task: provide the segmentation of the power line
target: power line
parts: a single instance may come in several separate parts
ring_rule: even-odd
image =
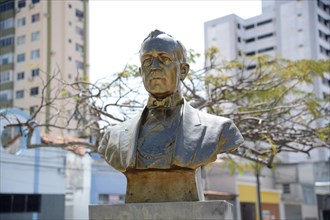
[[[38,167],[44,168],[59,169],[71,170],[80,171],[89,171],[93,170],[89,168],[85,168],[81,169],[82,168],[69,167],[66,165],[65,165],[62,167],[56,166],[52,166],[43,164],[39,164]],[[13,164],[18,165],[29,166],[33,167],[36,165],[33,163],[21,163],[16,161],[12,162],[14,161],[1,161],[0,165],[1,163],[8,164]]]

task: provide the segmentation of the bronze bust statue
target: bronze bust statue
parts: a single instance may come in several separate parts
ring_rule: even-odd
[[[199,201],[204,199],[201,182],[200,167],[216,160],[218,154],[235,150],[243,143],[243,138],[235,125],[230,119],[212,115],[196,110],[187,103],[181,94],[181,82],[186,76],[189,71],[189,66],[187,62],[185,46],[171,36],[156,29],[143,41],[140,51],[141,66],[139,70],[141,74],[145,88],[149,94],[147,105],[141,113],[131,119],[112,127],[104,134],[99,147],[99,153],[112,166],[124,174],[127,180],[126,203],[139,202]]]

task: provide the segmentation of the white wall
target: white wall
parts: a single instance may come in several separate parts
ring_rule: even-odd
[[[17,156],[9,154],[1,148],[0,151],[0,170],[1,168],[0,189],[0,193],[24,193],[28,194],[30,193],[53,194],[65,194],[65,177],[64,173],[65,169],[65,152],[61,149],[50,148],[37,150],[40,152],[39,159],[40,157],[39,166],[36,160],[36,150],[27,150],[23,151],[22,154]]]

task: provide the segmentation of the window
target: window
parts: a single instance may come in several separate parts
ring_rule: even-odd
[[[17,62],[21,62],[25,61],[25,55],[23,52],[22,54],[18,54],[17,57]]]
[[[0,84],[7,83],[7,82],[11,82],[12,80],[12,72],[10,69],[9,71],[5,71],[0,73]]]
[[[80,61],[76,61],[76,65],[77,69],[82,69],[83,71],[84,67],[84,64],[81,62]]]
[[[319,33],[319,37],[325,40],[325,41],[330,42],[330,33],[329,35],[324,33],[323,31],[319,30],[318,33]]]
[[[22,8],[26,6],[26,0],[19,0],[18,3],[18,8]]]
[[[68,41],[70,43],[73,41],[69,38]]]
[[[40,50],[39,49],[31,51],[31,57],[32,61],[34,59],[36,59],[40,57]]]
[[[18,72],[17,75],[17,80],[21,80],[24,79],[24,72]]]
[[[303,186],[302,189],[303,193],[304,203],[308,205],[314,205],[316,204],[315,191],[312,186]]]
[[[323,78],[322,81],[322,83],[328,86],[330,86],[330,79]]]
[[[251,70],[256,68],[256,65],[250,65],[246,67],[247,70]]]
[[[257,22],[257,26],[259,26],[267,24],[272,22],[272,19],[270,19],[268,20],[262,21],[258,23]]]
[[[286,194],[290,194],[291,192],[290,188],[290,184],[284,184],[282,185],[283,189],[283,193]]]
[[[2,31],[6,29],[14,27],[14,19],[12,18],[8,18],[8,19],[0,21],[0,31]]]
[[[2,93],[4,92],[0,91],[0,101],[4,102],[9,100],[8,97],[7,93]]]
[[[38,68],[36,69],[32,69],[31,75],[32,77],[36,77],[39,76],[39,69]]]
[[[328,4],[326,4],[319,0],[317,0],[317,4],[319,8],[323,10],[329,14],[330,14],[330,5]]]
[[[84,50],[82,45],[81,45],[77,43],[76,44],[76,51],[83,53],[83,49]]]
[[[125,199],[125,196],[124,195],[108,194],[99,194],[99,199],[98,203],[101,204],[123,204]]]
[[[25,43],[26,39],[25,35],[20,35],[22,36],[18,36],[17,39],[17,45],[21,45]]]
[[[82,37],[84,36],[84,30],[81,28],[77,26],[76,27],[76,33]]]
[[[72,8],[72,5],[70,4],[67,5],[69,6],[67,7]]]
[[[71,55],[70,57],[69,55],[68,60],[71,61],[72,59]]]
[[[20,27],[25,26],[26,22],[26,20],[24,16],[23,18],[21,18],[17,19],[17,27]]]
[[[329,56],[330,56],[330,50],[327,49],[320,45],[320,51],[321,53],[326,55]]]
[[[79,20],[83,19],[84,15],[83,12],[77,9],[76,10],[76,17],[80,19]]]
[[[8,53],[6,54],[0,55],[0,65],[3,65],[8,64],[13,62],[13,53]]]
[[[319,15],[318,16],[318,20],[319,22],[327,27],[330,27],[330,19],[328,20]]]
[[[254,28],[256,26],[253,24],[251,25],[249,25],[245,26],[245,30],[248,30]]]
[[[262,39],[273,36],[275,34],[271,33],[269,33],[264,35],[258,36],[258,39]]]
[[[39,212],[40,210],[41,195],[35,194],[0,194],[0,213],[17,212]]]
[[[35,31],[37,32],[32,32],[31,35],[31,41],[36,41],[40,39],[40,31]]]
[[[30,95],[33,96],[38,95],[38,91],[39,93],[38,88],[39,87],[34,87],[30,89]]]
[[[29,110],[30,115],[34,114],[36,111],[38,107],[39,106],[31,106],[30,105]]]
[[[241,42],[241,38],[239,36],[237,39],[238,42]]]
[[[15,8],[15,4],[14,0],[9,1],[5,2],[4,2],[0,4],[0,12],[5,12],[3,11],[11,10]]]
[[[37,14],[33,14],[31,18],[32,18],[31,21],[32,19],[32,23],[38,22],[40,19],[40,13],[35,13]]]
[[[20,90],[16,91],[16,99],[20,99],[24,98],[24,90]]]
[[[238,22],[237,24],[237,29],[240,29],[241,27],[241,26]]]
[[[246,39],[245,42],[246,43],[254,42],[255,40],[255,38],[248,38],[250,39]]]
[[[40,0],[32,0],[32,3],[35,4],[40,2]]]
[[[256,54],[255,51],[251,51],[253,52],[248,52],[244,55],[248,56],[252,56]]]
[[[12,100],[12,91],[10,90],[2,90],[4,91],[0,91],[0,99],[1,103],[3,101],[8,101]]]
[[[269,51],[274,50],[274,47],[270,47],[266,48],[258,50],[258,53],[268,52]]]
[[[14,37],[12,36],[8,37],[7,37],[0,39],[0,48],[6,47],[14,44]]]

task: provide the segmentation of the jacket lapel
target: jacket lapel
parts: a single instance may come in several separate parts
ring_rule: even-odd
[[[135,167],[136,159],[136,150],[139,132],[142,118],[142,117],[145,110],[135,116],[131,119],[127,121],[129,123],[127,123],[121,128],[120,135],[120,140],[119,140],[121,151],[121,160],[123,165],[125,169],[129,167]]]
[[[205,133],[205,127],[201,123],[199,115],[197,110],[192,107],[184,101],[183,117],[180,125],[178,134],[176,142],[176,146],[174,155],[173,164],[182,167],[187,167],[191,168],[190,163],[194,161],[196,150],[200,148],[202,143],[202,138]]]

